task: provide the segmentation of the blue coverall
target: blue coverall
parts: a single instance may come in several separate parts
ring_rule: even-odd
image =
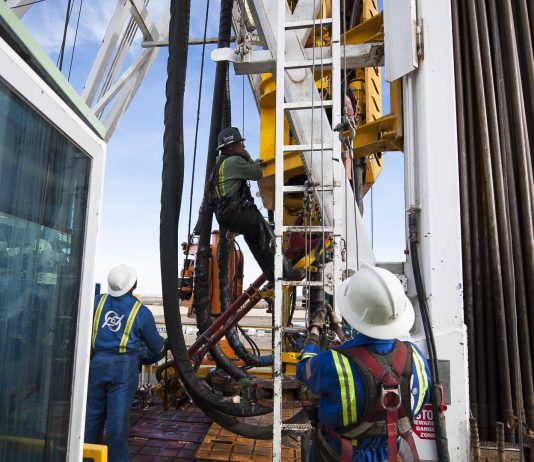
[[[153,355],[151,359],[156,363],[165,353],[164,342],[158,333],[152,312],[129,293],[116,298],[104,293],[96,297],[94,309],[92,341],[93,356],[90,363],[85,432],[85,443],[102,443],[105,421],[109,458],[109,462],[128,462],[129,413],[139,380],[139,365],[143,342]]]
[[[297,366],[297,378],[303,383],[314,393],[320,396],[318,421],[337,431],[363,417],[366,405],[366,394],[363,379],[357,367],[345,357],[339,353],[329,350],[322,352],[315,344],[309,344],[303,349],[301,359]],[[420,413],[429,398],[431,381],[429,368],[425,357],[415,345],[411,344],[413,351],[413,355],[411,391],[412,401],[411,406],[413,418]],[[378,462],[387,461],[387,437],[375,437],[361,438],[353,442],[353,462]],[[362,345],[369,345],[376,353],[389,353],[393,347],[394,340],[381,340],[358,334],[355,338],[343,344],[340,348],[349,348]],[[340,440],[332,435],[325,433],[325,438],[334,451],[341,454]],[[349,363],[353,379],[352,385],[344,382],[347,374],[343,374],[342,367],[346,367]],[[357,419],[347,420],[351,414],[348,406],[355,406]],[[309,462],[316,462],[314,449]],[[344,364],[342,358],[347,359]]]

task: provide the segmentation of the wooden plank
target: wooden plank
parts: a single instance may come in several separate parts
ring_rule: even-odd
[[[270,462],[272,459],[272,441],[268,440],[255,440],[242,437],[234,434],[224,429],[217,424],[213,424],[208,432],[196,454],[196,460],[200,462],[230,461],[237,462]],[[300,462],[300,449],[291,448],[283,445],[282,450],[282,454],[284,462]],[[268,424],[272,423],[272,416],[267,415],[254,418],[256,424],[263,423]]]

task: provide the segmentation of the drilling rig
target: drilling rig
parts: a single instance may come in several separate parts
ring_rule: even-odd
[[[157,24],[142,0],[118,1],[82,92],[78,95],[20,22],[32,5],[18,0],[0,2],[0,96],[6,103],[0,115],[0,192],[0,274],[5,285],[0,304],[8,307],[0,322],[5,341],[0,347],[13,370],[20,368],[24,355],[9,357],[25,341],[35,323],[72,334],[63,344],[52,335],[35,349],[51,355],[43,360],[42,375],[27,379],[40,384],[38,402],[48,402],[38,430],[26,433],[1,424],[0,453],[31,445],[33,453],[80,461],[82,452],[84,413],[78,404],[86,398],[92,317],[93,275],[106,145],[162,47],[168,48],[160,228],[160,258],[165,321],[173,358],[162,373],[165,384],[172,368],[173,384],[215,423],[237,435],[256,440],[272,440],[272,461],[284,460],[284,448],[300,446],[303,459],[313,429],[306,409],[317,400],[295,378],[295,369],[311,317],[326,301],[336,308],[336,287],[364,266],[382,266],[397,274],[417,312],[410,338],[430,360],[433,383],[432,398],[412,428],[421,460],[481,460],[480,438],[491,449],[497,440],[525,461],[532,457],[534,420],[532,356],[534,349],[534,184],[532,164],[534,115],[533,10],[526,0],[424,1],[420,0],[221,0],[218,38],[190,38],[191,2],[173,0]],[[185,163],[191,160],[184,151],[184,96],[189,46],[218,43],[210,57],[216,64],[204,190],[216,163],[217,134],[232,125],[229,75],[246,76],[258,110],[260,125],[259,155],[264,169],[258,192],[273,233],[274,281],[259,273],[250,286],[243,288],[243,253],[227,230],[214,230],[212,209],[202,206],[194,232],[179,237]],[[391,151],[403,152],[406,262],[378,262],[363,220],[363,199],[378,181]],[[266,354],[243,343],[242,319],[261,301],[272,311],[272,350]],[[179,305],[189,304],[198,332],[197,340],[186,346]],[[7,378],[0,383],[7,400],[0,413],[3,423],[13,418],[12,385]],[[335,347],[348,333],[327,328],[321,339],[323,349]],[[39,147],[20,123],[31,119],[48,144]],[[133,36],[140,30],[143,48],[130,60]],[[215,366],[220,376],[200,374],[206,361]],[[284,264],[302,273],[302,280],[288,279]],[[226,384],[238,401],[213,392]],[[305,313],[302,325],[293,320],[298,303]],[[204,22],[211,18],[208,1]]]

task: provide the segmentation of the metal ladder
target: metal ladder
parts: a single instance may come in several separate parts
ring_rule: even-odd
[[[345,183],[341,154],[341,148],[337,133],[333,129],[341,120],[341,72],[340,49],[340,7],[339,0],[332,0],[332,18],[313,20],[286,21],[286,16],[291,17],[286,0],[277,0],[276,96],[275,157],[275,238],[276,242],[275,265],[274,344],[274,363],[273,370],[274,388],[273,411],[273,461],[280,462],[282,455],[281,445],[282,437],[282,430],[305,431],[309,429],[308,425],[282,424],[282,346],[283,334],[291,329],[282,325],[283,288],[289,286],[317,286],[330,285],[332,292],[342,280],[342,262],[343,204],[342,187]],[[283,279],[282,254],[283,237],[285,232],[306,230],[310,232],[323,232],[333,236],[334,250],[333,266],[323,277],[323,281],[287,281]],[[284,186],[284,154],[290,152],[301,152],[308,178],[314,185],[315,195],[324,212],[324,204],[329,202],[333,203],[331,216],[322,212],[322,226],[284,226],[283,219],[284,194],[294,192],[306,192],[307,186]],[[320,58],[324,53],[318,53],[314,60],[286,60],[285,35],[290,31],[325,25],[331,26],[331,58]],[[318,69],[322,66],[331,69],[331,90],[332,100],[328,101],[319,99],[285,102],[285,79],[292,77],[287,73],[296,71],[311,72],[314,67]],[[284,116],[287,111],[320,111],[322,120],[324,108],[331,108],[332,112],[331,123],[324,127],[321,121],[321,132],[318,140],[312,139],[311,144],[284,145]],[[321,171],[321,178],[313,177],[310,161],[323,163],[323,159],[328,159],[328,172]],[[315,88],[312,93],[315,97],[318,92]]]

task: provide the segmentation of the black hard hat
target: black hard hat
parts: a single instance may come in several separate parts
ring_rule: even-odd
[[[222,130],[221,131],[218,136],[218,142],[217,151],[231,144],[245,140],[241,135],[239,129],[236,127],[230,127]]]

